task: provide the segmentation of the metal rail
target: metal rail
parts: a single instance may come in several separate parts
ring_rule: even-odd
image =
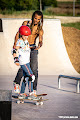
[[[63,75],[59,75],[58,78],[58,89],[60,89],[61,88],[60,83],[61,78],[60,80],[61,76],[63,78],[67,78],[75,80],[77,80],[76,93],[79,93],[79,84],[80,78],[76,77],[69,76]]]

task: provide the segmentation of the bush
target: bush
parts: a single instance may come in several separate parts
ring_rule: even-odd
[[[0,10],[0,13],[4,15],[9,14],[13,14],[14,10],[15,11],[13,7],[10,11],[10,8],[9,10],[5,9],[6,10]]]
[[[48,7],[44,10],[44,14],[51,15],[55,15],[68,16],[73,16],[73,9],[71,7],[70,9],[66,8],[62,9],[63,8],[55,7],[56,8],[52,7]],[[79,9],[75,9],[75,16],[80,16],[80,10]]]
[[[54,8],[53,7],[50,7],[46,8],[44,12],[46,13],[44,14],[54,15]]]
[[[39,9],[39,1],[37,0],[1,0],[0,3],[0,9],[2,10],[6,10],[4,9],[8,10],[12,10],[10,9],[12,8],[17,11],[26,10],[34,10]]]
[[[42,0],[42,7],[44,11],[45,7],[46,6],[57,7],[57,1],[55,0]]]

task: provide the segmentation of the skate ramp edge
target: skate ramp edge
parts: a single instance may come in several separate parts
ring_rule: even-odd
[[[38,67],[39,75],[56,75],[60,74],[75,75],[79,75],[75,70],[72,65],[69,58],[67,53],[66,50],[64,43],[62,32],[61,25],[61,23],[59,19],[44,19],[43,30],[44,30],[43,41],[43,46],[39,49],[38,60]],[[3,18],[2,20],[3,32],[0,32],[0,41],[1,39],[0,48],[0,75],[16,75],[17,71],[19,68],[14,63],[13,56],[11,55],[11,51],[13,46],[15,35],[19,28],[22,24],[22,22],[30,19],[10,19],[6,18],[6,19]],[[37,41],[38,43],[38,38]]]

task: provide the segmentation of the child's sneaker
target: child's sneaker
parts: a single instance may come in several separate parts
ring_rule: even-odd
[[[20,93],[19,86],[19,84],[13,83],[14,87],[14,92],[16,93]]]
[[[33,90],[33,94],[36,98],[37,97],[36,92],[36,90]]]
[[[27,97],[27,94],[23,93],[20,93],[18,97],[20,99],[25,99],[23,98]]]
[[[39,100],[39,98],[35,95],[34,94],[32,91],[31,93],[29,93],[28,99],[33,100]]]

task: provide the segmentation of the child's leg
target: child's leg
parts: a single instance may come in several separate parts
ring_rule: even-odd
[[[31,82],[29,86],[29,91],[32,92],[33,92],[33,83],[35,79],[35,76],[34,76],[32,71],[30,67],[30,64],[29,63],[25,65],[21,65],[21,66],[23,70],[30,79]]]
[[[28,85],[29,93],[33,92],[33,82],[29,81],[28,80]]]
[[[25,93],[26,83],[24,82],[22,82],[21,89],[20,93]]]
[[[21,90],[20,93],[25,93],[25,89],[28,82],[28,78],[29,79],[27,76],[25,79],[24,77],[25,81],[24,79],[21,86]]]

